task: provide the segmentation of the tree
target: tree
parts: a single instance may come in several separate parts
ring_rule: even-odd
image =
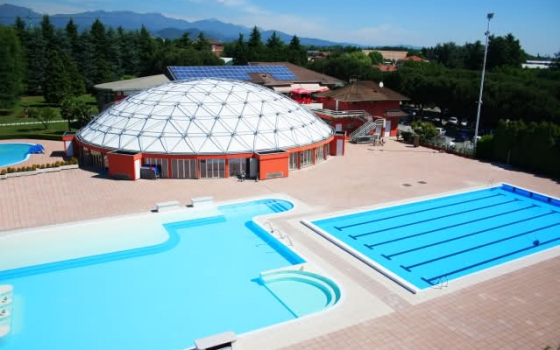
[[[27,93],[31,95],[41,95],[43,92],[43,86],[45,75],[45,70],[48,63],[46,47],[46,43],[43,39],[41,29],[35,28],[29,31],[27,52],[28,58],[27,64],[28,68],[27,73]]]
[[[142,75],[146,74],[150,71],[151,61],[153,56],[155,52],[155,45],[147,29],[143,25],[140,32],[139,39],[139,68]]]
[[[511,34],[509,34],[504,37],[500,37],[490,36],[488,50],[487,65],[490,70],[499,66],[509,66],[519,68],[525,61],[525,57],[526,55],[521,46],[519,41]]]
[[[54,119],[56,119],[57,114],[55,109],[51,108],[45,108],[39,109],[35,108],[31,108],[28,112],[29,117],[39,120],[39,121],[43,126],[45,130],[48,129],[51,123]]]
[[[245,43],[243,34],[239,34],[238,40],[237,41],[235,45],[233,60],[233,64],[236,65],[246,65],[248,62],[248,49],[246,43]]]
[[[287,53],[287,60],[291,63],[298,65],[303,66],[307,63],[307,53],[305,49],[301,46],[299,38],[295,34],[291,40],[288,46]]]
[[[77,58],[79,54],[80,47],[79,46],[79,40],[78,29],[77,25],[75,25],[72,18],[71,17],[65,28],[66,35],[68,39],[70,46],[70,55],[73,60],[77,60]]]
[[[181,37],[177,40],[177,47],[185,49],[191,47],[192,43],[192,41],[188,32],[184,32]]]
[[[12,28],[4,27],[0,27],[0,108],[11,108],[18,100],[22,90],[22,71],[21,67],[22,55],[19,40],[16,31]]]
[[[203,32],[200,32],[194,44],[194,48],[198,51],[211,51],[211,45],[208,39],[204,36]]]
[[[384,59],[381,53],[377,51],[373,51],[368,54],[368,55],[373,65],[379,65],[383,64],[384,60]]]
[[[62,118],[68,121],[68,129],[70,130],[71,126],[70,125],[72,121],[77,120],[79,127],[86,125],[91,120],[92,112],[90,107],[82,100],[75,98],[67,98],[62,101],[60,113]]]
[[[261,38],[261,34],[256,25],[251,32],[247,46],[247,58],[249,62],[257,61],[261,61],[264,57],[265,52],[265,48],[262,42]]]
[[[41,32],[42,36],[45,41],[48,50],[56,49],[55,44],[55,29],[51,22],[50,21],[50,17],[47,15],[43,15],[41,23]]]
[[[67,96],[71,95],[72,89],[72,84],[69,77],[62,60],[57,52],[52,49],[49,53],[49,59],[46,71],[44,87],[44,95],[46,102],[59,104]]]
[[[22,83],[25,87],[27,84],[27,69],[28,71],[27,63],[28,57],[27,53],[28,39],[28,34],[25,22],[18,16],[15,21],[14,28],[18,37],[20,43],[21,57],[21,64],[20,64],[22,79]]]
[[[285,45],[275,31],[274,31],[267,41],[266,45],[267,51],[267,60],[272,62],[285,61]]]

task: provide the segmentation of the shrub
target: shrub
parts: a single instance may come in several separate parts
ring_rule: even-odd
[[[11,167],[8,167],[7,170],[8,173],[13,173],[15,169]]]
[[[6,175],[7,174],[7,170],[6,169],[2,169],[1,171],[0,169],[0,175]]]
[[[43,164],[42,164],[38,167],[41,169],[45,169],[45,165]]]
[[[25,171],[32,171],[33,170],[31,166],[27,166],[26,168],[25,166]]]
[[[39,166],[34,164],[31,166],[32,170],[36,170],[38,167]]]
[[[18,167],[16,170],[16,172],[20,172],[23,171],[21,167]]]
[[[46,169],[47,168],[51,168],[51,164],[50,163],[46,163],[48,164],[45,164]]]
[[[404,142],[408,143],[412,142],[413,133],[412,132],[408,132],[404,131],[400,133]]]
[[[77,158],[73,157],[71,157],[69,161],[71,165],[72,164],[78,164],[78,162]]]
[[[439,132],[432,123],[420,121],[416,121],[412,123],[412,127],[414,131],[420,138],[420,142],[423,143],[433,139],[434,137],[438,136]]]
[[[59,167],[63,164],[59,161],[56,161],[54,164],[55,167]]]

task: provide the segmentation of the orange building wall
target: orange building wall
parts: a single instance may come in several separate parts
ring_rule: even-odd
[[[128,179],[133,180],[135,179],[135,169],[134,164],[135,160],[140,158],[140,155],[128,155],[113,153],[108,153],[107,155],[109,163],[109,177],[112,178],[119,176],[128,176]]]
[[[278,154],[262,155],[256,156],[259,160],[259,180],[267,180],[267,174],[277,173],[281,172],[283,175],[280,177],[287,177],[289,172],[289,153],[286,152]]]

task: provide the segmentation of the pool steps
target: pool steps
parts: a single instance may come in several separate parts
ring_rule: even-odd
[[[340,298],[340,289],[332,280],[317,273],[309,271],[309,266],[307,263],[303,263],[283,268],[261,272],[259,279],[259,282],[268,289],[271,293],[276,294],[267,286],[276,282],[289,281],[295,281],[309,284],[323,291],[327,297],[327,304],[323,307],[326,309],[336,304]],[[285,300],[280,300],[289,310],[289,305],[287,305]],[[303,315],[299,315],[290,309],[291,312],[298,317],[305,316]]]
[[[0,285],[0,338],[4,337],[10,332],[11,318],[13,299],[13,287],[10,285]]]

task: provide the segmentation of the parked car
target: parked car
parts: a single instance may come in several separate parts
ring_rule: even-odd
[[[459,124],[458,123],[458,118],[456,117],[450,117],[448,121],[448,123],[455,125]]]
[[[446,130],[440,127],[435,128],[437,129],[439,133],[438,136],[440,135],[444,135],[446,132]]]
[[[460,123],[462,125],[460,126],[467,127],[468,123],[466,119],[462,119]]]

